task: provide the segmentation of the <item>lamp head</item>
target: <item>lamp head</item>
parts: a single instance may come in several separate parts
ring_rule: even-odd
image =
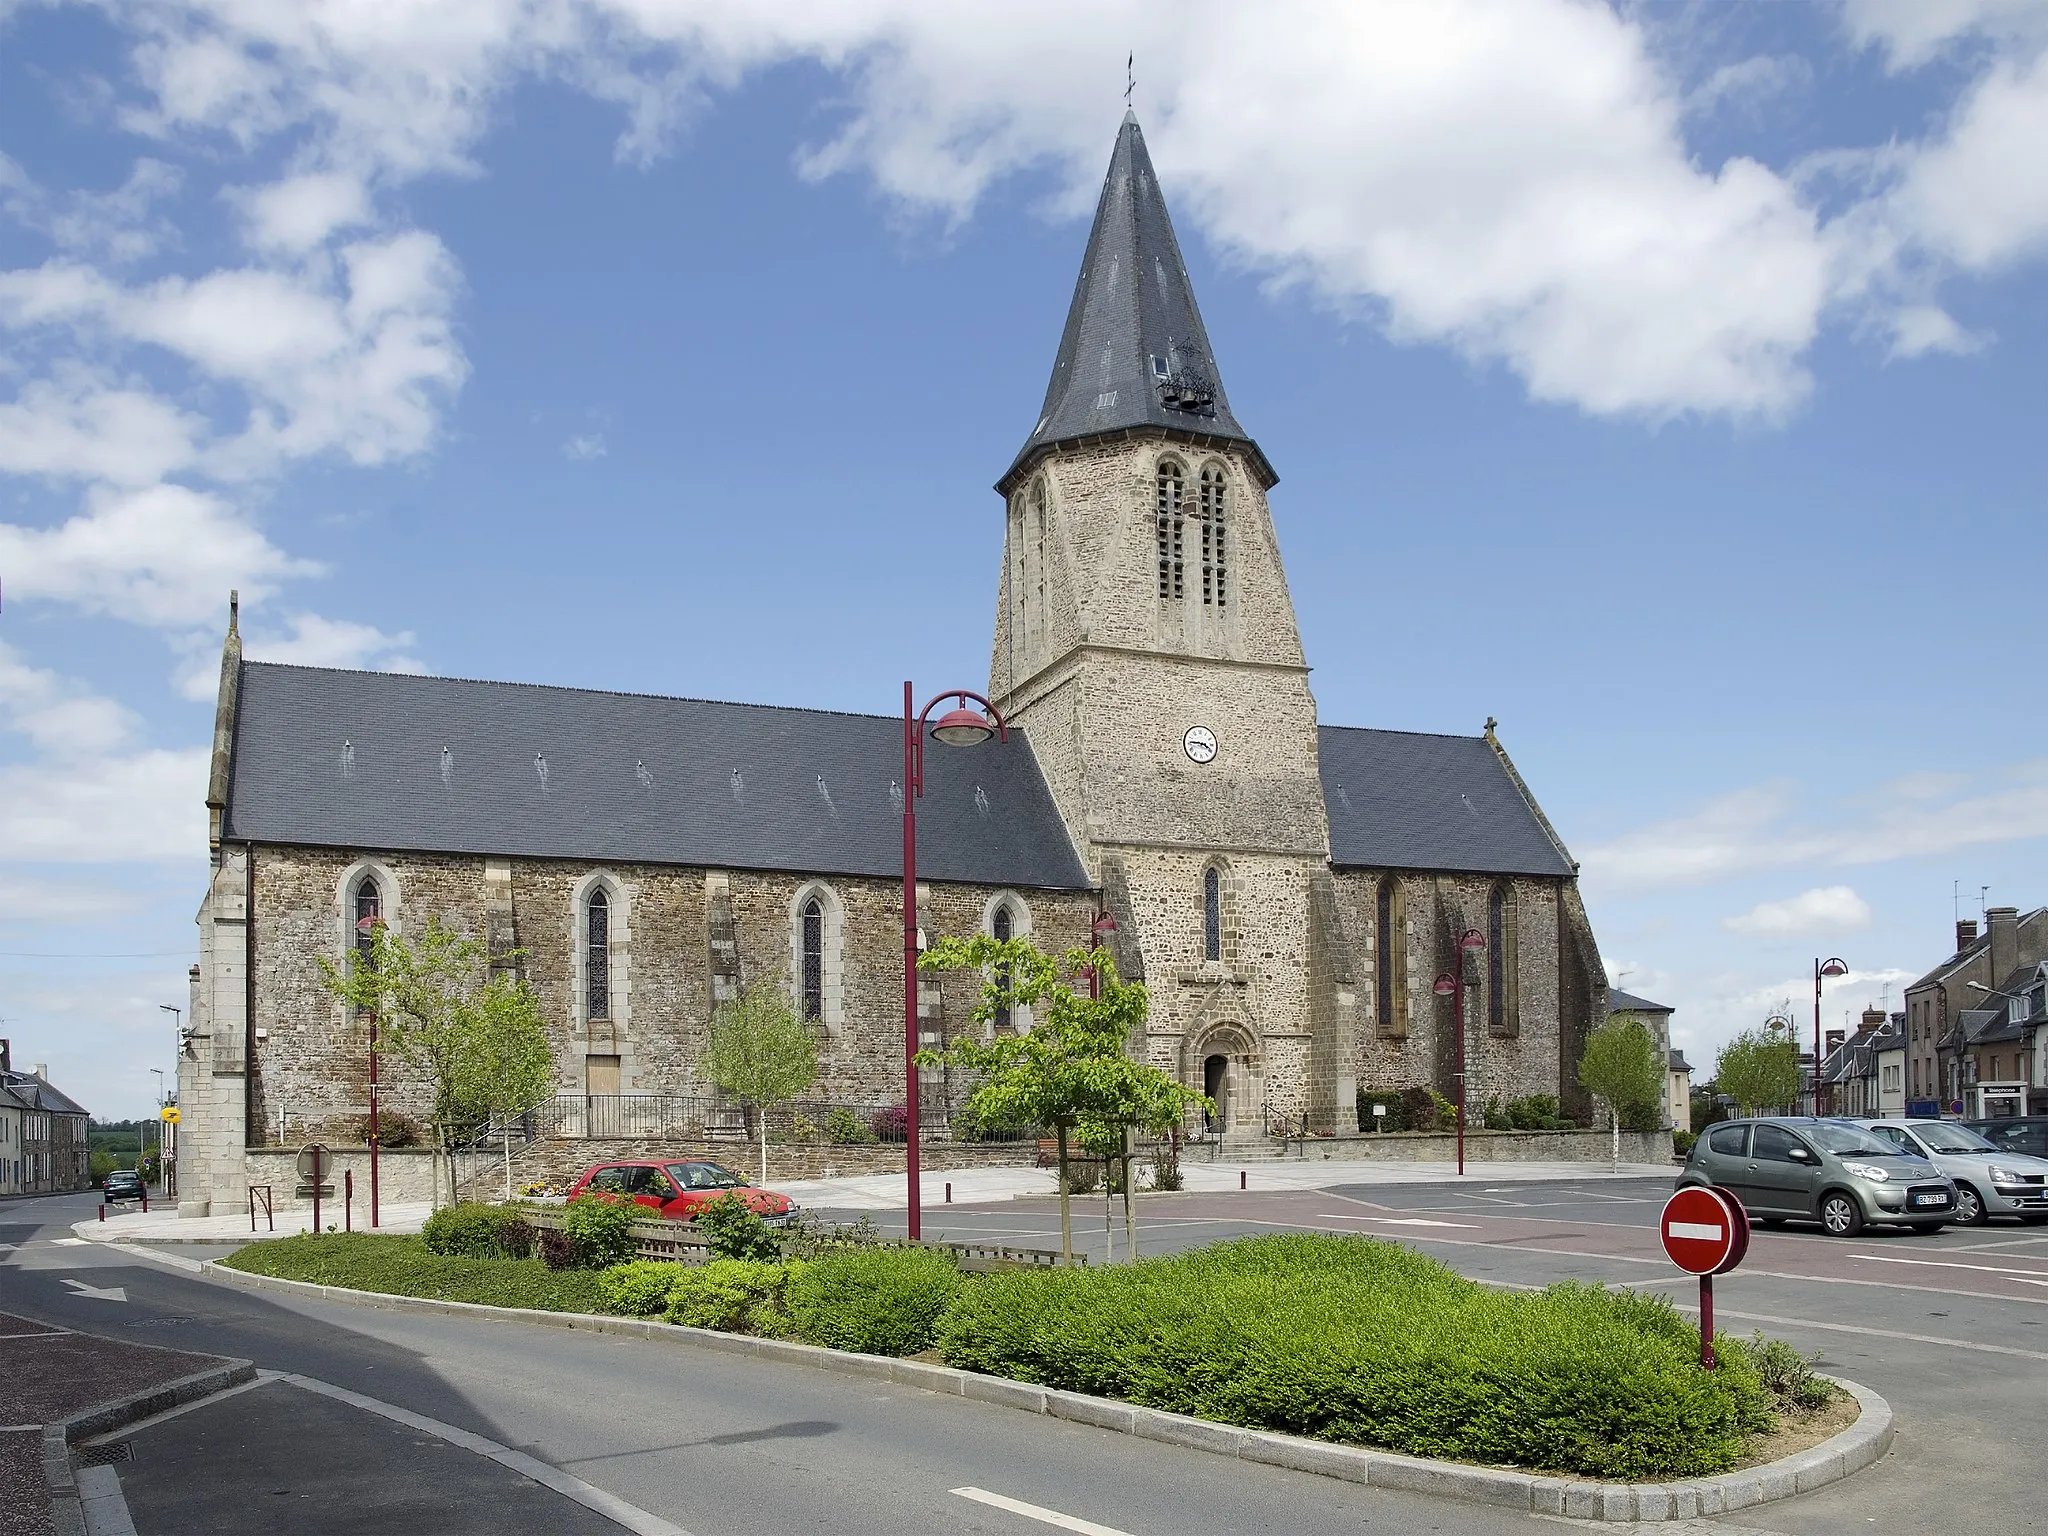
[[[1090,932],[1097,937],[1119,931],[1119,926],[1114,917],[1107,913],[1103,913],[1097,917],[1091,925]]]
[[[1848,974],[1849,968],[1845,962],[1838,958],[1830,958],[1821,965],[1819,974],[1825,977],[1838,977]]]
[[[1486,938],[1476,929],[1467,929],[1459,938],[1459,948],[1464,951],[1478,951],[1486,948]]]
[[[1438,996],[1451,996],[1458,990],[1458,981],[1450,975],[1446,974],[1438,976],[1433,984],[1433,992]]]
[[[931,733],[935,739],[948,746],[960,747],[981,745],[995,734],[995,727],[980,713],[963,705],[948,712],[933,725]]]

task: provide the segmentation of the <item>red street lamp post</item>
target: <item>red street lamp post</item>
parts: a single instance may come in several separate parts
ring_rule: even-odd
[[[1457,1174],[1464,1174],[1464,1140],[1466,1117],[1466,1057],[1463,967],[1465,953],[1483,950],[1487,945],[1484,937],[1477,929],[1467,929],[1458,938],[1456,960],[1458,974],[1447,972],[1440,974],[1433,984],[1433,992],[1439,996],[1451,996],[1454,1001],[1456,1048],[1455,1089],[1456,1093]]]
[[[914,685],[906,680],[904,687],[903,884],[906,1086],[906,1131],[908,1195],[907,1234],[912,1241],[921,1238],[920,1147],[920,1118],[916,1054],[920,1046],[917,1000],[917,970],[919,930],[916,901],[915,802],[923,794],[924,738],[926,722],[933,709],[948,699],[959,702],[930,727],[932,736],[946,746],[976,746],[995,736],[1007,741],[1007,728],[997,709],[981,695],[963,690],[941,692],[914,715]],[[970,700],[988,712],[986,716],[968,707]]]
[[[1090,950],[1101,947],[1105,936],[1117,932],[1119,927],[1115,919],[1105,910],[1097,912],[1089,928]],[[1085,967],[1090,982],[1091,1000],[1100,1001],[1100,984],[1098,969],[1091,964]]]
[[[378,1098],[377,1038],[377,1016],[372,1010],[368,1022],[369,1039],[368,1124],[370,1193],[370,1228],[377,1229],[380,1225],[379,1180],[380,1136]],[[383,926],[381,916],[371,915],[358,920],[356,927],[359,933],[374,936],[375,931]]]
[[[1841,958],[1831,957],[1824,961],[1816,957],[1814,964],[1814,1048],[1813,1104],[1816,1117],[1823,1113],[1822,1052],[1822,1027],[1821,1014],[1823,978],[1832,978],[1847,975],[1849,968]]]

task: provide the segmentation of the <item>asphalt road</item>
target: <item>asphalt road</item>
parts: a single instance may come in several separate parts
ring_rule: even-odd
[[[697,1536],[796,1532],[1046,1532],[1047,1523],[955,1492],[972,1488],[1132,1536],[1242,1532],[1539,1532],[1557,1523],[1248,1465],[984,1405],[676,1346],[274,1299],[64,1240],[84,1201],[1,1206],[0,1308],[53,1323],[256,1360],[522,1451]],[[1758,1233],[1746,1269],[1717,1283],[1723,1326],[1767,1328],[1890,1398],[1900,1418],[1894,1453],[1847,1483],[1698,1530],[1834,1533],[1865,1527],[2048,1533],[2035,1446],[2048,1393],[2048,1232],[1997,1226],[1932,1238],[1832,1240],[1815,1233]],[[302,1531],[608,1528],[564,1497],[427,1433],[395,1434],[391,1419],[280,1380],[129,1434],[136,1460],[120,1469],[141,1534],[244,1530],[249,1506],[293,1506],[290,1528]],[[1654,1219],[1666,1181],[1488,1186],[1466,1185],[1148,1198],[1141,1213],[1147,1251],[1284,1228],[1371,1231],[1410,1243],[1481,1279],[1526,1286],[1571,1277],[1684,1290],[1655,1252]],[[926,1232],[1044,1245],[1058,1223],[1050,1201],[931,1211]],[[79,1288],[123,1290],[119,1303]]]

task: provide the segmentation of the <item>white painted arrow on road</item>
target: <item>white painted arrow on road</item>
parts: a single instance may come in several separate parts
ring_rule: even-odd
[[[119,1286],[104,1288],[93,1287],[79,1280],[63,1276],[63,1283],[71,1288],[74,1295],[89,1299],[107,1300],[125,1303],[127,1299],[124,1288]]]

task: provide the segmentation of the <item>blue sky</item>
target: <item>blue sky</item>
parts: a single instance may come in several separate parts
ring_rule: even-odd
[[[1830,1026],[1947,953],[1953,902],[2040,904],[2048,757],[2037,660],[2048,336],[2048,18],[1995,0],[1823,7],[1301,7],[1286,14],[1193,3],[945,10],[874,0],[829,8],[450,0],[414,7],[0,4],[0,1033],[105,1115],[145,1107],[164,1066],[204,878],[203,759],[227,588],[242,588],[252,655],[887,712],[906,673],[933,687],[984,679],[1001,531],[994,480],[1035,419],[1135,48],[1136,95],[1236,411],[1282,473],[1272,501],[1325,721],[1475,733],[1488,714],[1578,858],[1609,969],[1668,1004],[1696,1064],[1804,981],[1816,952],[1852,962],[1826,1004]]]

